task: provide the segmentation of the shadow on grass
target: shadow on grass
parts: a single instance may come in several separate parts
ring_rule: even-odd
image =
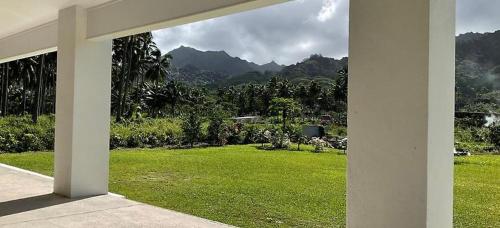
[[[493,163],[485,161],[468,160],[462,159],[455,159],[454,161],[454,165],[458,165],[459,166],[463,165],[478,166],[484,167],[491,166],[496,166]]]
[[[278,149],[276,149],[269,145],[264,144],[262,145],[252,145],[252,147],[258,150],[269,151],[274,151],[278,150],[282,151],[299,152],[306,152],[315,154],[328,153],[333,153],[337,155],[346,155],[346,152],[343,150],[332,149],[328,149],[322,152],[318,152],[312,151],[314,150],[300,148],[300,151],[297,146],[292,146],[288,148]]]
[[[311,152],[310,150],[300,149],[299,151],[297,147],[281,148],[278,149],[268,145],[264,144],[265,145],[253,145],[252,147],[259,150],[270,151],[275,151],[279,150],[283,151],[298,152]]]
[[[474,164],[473,162],[461,160],[454,160],[454,165],[463,165]]]

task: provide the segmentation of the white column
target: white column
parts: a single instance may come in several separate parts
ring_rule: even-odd
[[[76,6],[60,10],[58,24],[58,53],[57,78],[55,153],[55,174],[54,192],[69,197],[74,197],[107,194],[108,190],[109,143],[111,80],[111,68],[112,40],[94,42],[86,40],[86,25],[87,19],[85,10]]]
[[[348,133],[349,137],[348,154],[348,177],[347,222],[348,227],[452,227],[453,209],[453,132],[454,96],[455,0],[350,0],[349,87]]]

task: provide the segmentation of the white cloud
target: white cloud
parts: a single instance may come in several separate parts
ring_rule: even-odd
[[[469,32],[491,32],[500,29],[500,0],[457,0],[457,34]]]
[[[324,23],[319,21],[315,18],[323,6],[323,0],[296,0],[285,3],[260,9],[195,23],[157,31],[153,33],[157,44],[163,52],[167,52],[182,45],[191,47],[201,50],[225,50],[228,54],[261,64],[267,63],[274,60],[281,64],[292,64],[302,60],[312,54],[320,54],[333,57],[343,57],[347,55],[347,32],[348,28],[347,17],[348,9],[347,4],[349,0],[338,0],[337,12],[332,16],[332,20]]]
[[[267,63],[273,60],[281,64],[292,64],[302,60],[312,54],[320,54],[331,57],[340,58],[347,55],[348,41],[348,0],[295,0],[274,6],[181,26],[154,32],[155,41],[163,52],[167,52],[182,45],[204,50],[225,50],[228,54],[261,64]],[[457,0],[457,32],[461,33],[469,31],[481,32],[492,31],[500,29],[500,15],[497,11],[500,7],[500,0]]]
[[[321,9],[316,18],[317,18],[318,21],[323,22],[324,22],[332,18],[333,17],[337,7],[338,3],[338,1],[336,0],[323,0],[323,5]]]

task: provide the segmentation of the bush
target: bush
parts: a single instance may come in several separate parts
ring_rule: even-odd
[[[194,143],[198,142],[198,141],[201,137],[201,120],[199,116],[196,112],[192,111],[185,117],[185,118],[183,122],[181,128],[182,126],[183,134],[185,139],[190,145],[192,148],[194,145]]]
[[[498,149],[500,149],[500,122],[495,122],[497,123],[492,124],[489,128],[490,131],[489,136],[490,142]]]
[[[243,125],[239,123],[235,123],[235,124],[228,126],[228,144],[236,145],[237,144],[242,144],[244,140],[243,136],[242,135],[242,131]]]
[[[342,126],[347,126],[347,113],[343,112],[341,113],[333,113],[332,116],[333,122],[335,125]]]
[[[270,133],[269,131],[265,129],[260,129],[262,130],[259,130],[257,137],[257,141],[255,141],[262,144],[262,146],[263,148],[265,143],[269,143],[270,139]]]
[[[244,126],[242,131],[244,136],[243,139],[243,143],[246,144],[251,144],[259,142],[259,135],[261,131],[258,126],[254,125],[247,125],[245,126]]]
[[[327,147],[328,143],[321,139],[322,138],[317,138],[315,137],[311,139],[310,143],[314,146],[314,150],[313,151],[317,153],[322,152],[326,149],[324,148]]]
[[[182,136],[181,124],[179,120],[166,118],[150,119],[145,118],[138,121],[117,123],[115,122],[111,123],[110,149],[132,147],[153,147],[174,146],[180,143]]]
[[[457,126],[465,128],[472,127],[479,128],[484,126],[487,122],[484,116],[482,115],[469,114],[467,115],[459,115],[459,116],[455,118],[455,126]]]
[[[290,132],[290,135],[293,142],[297,143],[297,150],[301,151],[300,146],[301,144],[305,144],[308,142],[307,137],[303,134],[303,130],[301,125],[300,125],[293,127]]]
[[[216,115],[210,118],[210,120],[209,125],[207,129],[207,140],[208,140],[210,144],[215,145],[224,146],[228,141],[227,139],[229,135],[228,130],[228,129],[221,116]]]
[[[459,127],[455,127],[455,146],[457,150],[465,150],[469,151],[473,153],[485,153],[494,152],[499,149],[495,149],[494,140],[491,135],[494,135],[494,130],[492,126],[488,128],[484,127],[477,128],[479,127],[465,127],[467,128]]]
[[[38,123],[33,124],[30,116],[14,117],[15,116],[5,117],[0,119],[0,152],[19,152],[32,151],[49,150],[53,149],[54,143],[54,116],[46,116],[40,117]]]
[[[289,147],[290,143],[290,139],[288,134],[283,132],[282,130],[271,130],[273,131],[269,131],[268,135],[270,135],[268,137],[270,140],[273,149],[286,149]]]

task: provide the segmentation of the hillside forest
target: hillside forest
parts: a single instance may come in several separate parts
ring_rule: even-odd
[[[287,66],[273,62],[261,65],[228,55],[225,51],[200,51],[193,48],[182,46],[163,55],[155,43],[151,32],[113,40],[112,62],[112,114],[115,123],[128,123],[144,119],[188,117],[196,112],[198,118],[209,119],[216,115],[226,118],[241,116],[257,116],[282,118],[279,122],[285,130],[288,121],[316,122],[324,115],[332,116],[334,125],[346,126],[348,74],[348,58],[336,59],[314,54],[300,62]],[[492,33],[469,33],[458,36],[456,40],[456,111],[467,113],[500,113],[500,31]],[[55,94],[57,58],[56,52],[37,56],[6,63],[0,64],[0,116],[29,116],[30,122],[37,123],[40,116],[53,114],[55,110]],[[484,123],[476,121],[473,125],[480,128]]]

